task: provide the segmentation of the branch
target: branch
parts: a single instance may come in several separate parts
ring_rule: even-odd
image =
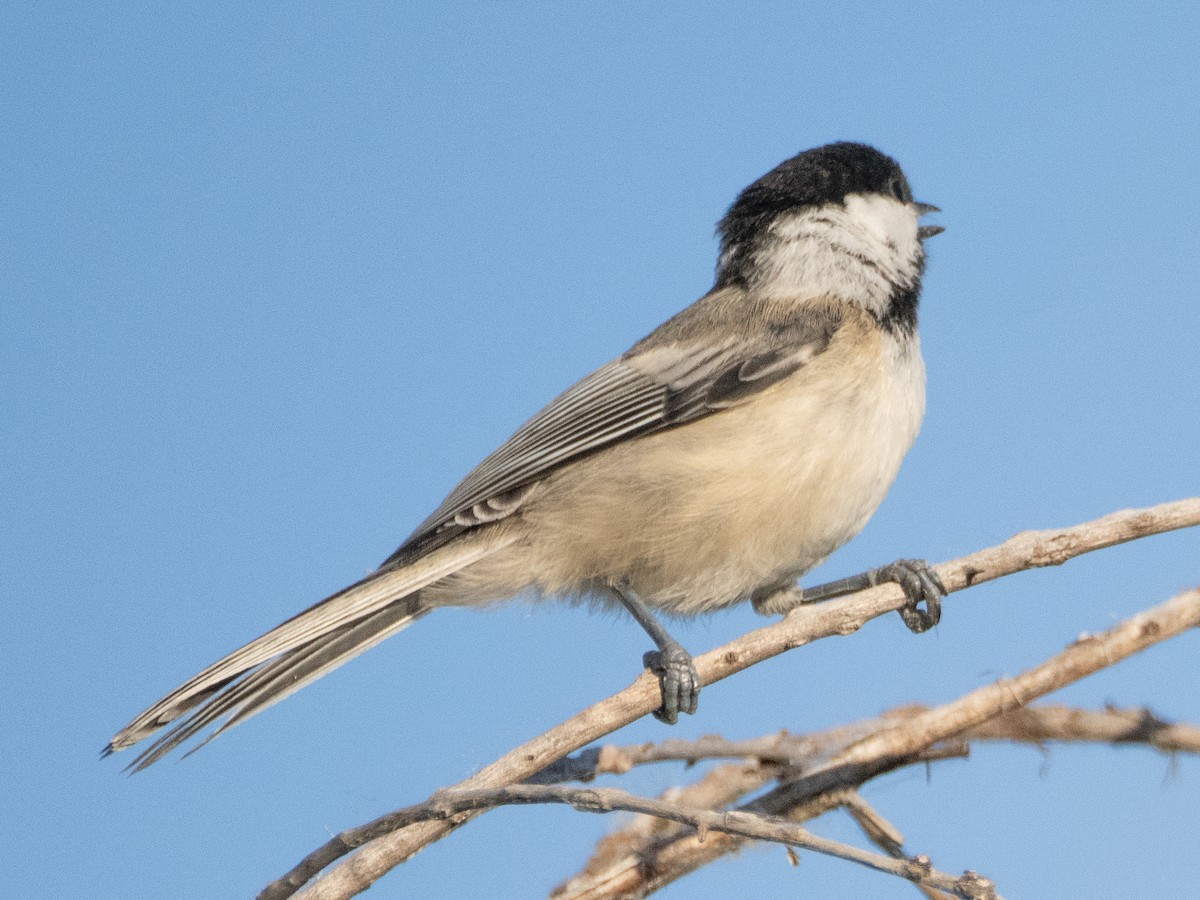
[[[877,732],[853,745],[834,759],[828,769],[876,764],[878,760],[894,756],[904,757],[936,741],[955,736],[998,715],[1010,712],[1040,697],[1200,624],[1200,589],[1193,589],[1129,619],[1098,635],[1083,635],[1058,655],[1012,679],[1003,679],[971,692],[955,702],[918,714],[902,724]]]
[[[701,842],[692,830],[640,815],[618,831],[604,837],[582,872],[556,887],[549,895],[555,900],[609,897],[622,898],[643,897],[705,863],[737,850],[746,843],[733,835],[715,834]],[[710,809],[723,807],[777,779],[780,772],[773,765],[749,764],[717,766],[695,784],[668,789],[671,801],[684,806]],[[814,797],[786,813],[785,819],[796,824],[809,821],[852,802],[852,790],[832,790]],[[965,747],[953,743],[933,748],[894,767],[966,756]],[[693,853],[701,847],[709,858]]]
[[[560,759],[528,779],[526,783],[551,784],[572,781],[589,782],[603,774],[623,774],[636,766],[660,762],[681,761],[693,764],[701,760],[722,759],[750,759],[795,768],[818,759],[825,759],[852,742],[879,728],[879,720],[868,720],[808,735],[791,735],[787,731],[748,740],[732,741],[717,735],[705,736],[696,740],[670,739],[662,742],[623,746],[608,744]]]
[[[1000,680],[935,709],[920,709],[892,723],[890,715],[876,732],[856,742],[806,775],[776,788],[740,809],[801,822],[832,807],[817,802],[823,797],[858,789],[864,782],[908,762],[905,755],[924,751],[947,739],[970,736],[968,728],[1011,713],[1012,709],[1200,624],[1200,588],[1185,593],[1121,623],[1101,635],[1085,637],[1047,661],[1014,678]],[[676,832],[649,845],[627,847],[625,858],[607,860],[604,872],[588,879],[574,878],[554,895],[561,899],[644,896],[725,855],[740,850],[746,841],[732,837],[702,845],[685,833]]]
[[[719,811],[691,808],[675,803],[636,796],[615,788],[569,788],[554,786],[523,784],[497,788],[439,793],[423,803],[392,814],[391,825],[399,827],[426,821],[451,819],[460,814],[505,805],[543,804],[567,804],[582,812],[604,813],[619,811],[639,813],[687,825],[702,843],[711,831],[748,839],[769,841],[822,853],[850,861],[970,900],[999,900],[991,883],[972,872],[957,878],[937,871],[925,860],[873,854],[845,844],[820,837],[793,823],[742,811]]]
[[[903,849],[904,840],[901,833],[857,792],[847,791],[842,807],[852,816],[866,837],[891,857],[898,859],[908,858]],[[918,890],[929,900],[946,900],[948,895],[926,883],[916,883]]]
[[[1034,708],[1014,710],[996,719],[980,724],[965,735],[968,739],[1003,740],[1018,742],[1041,743],[1048,741],[1069,742],[1103,742],[1115,744],[1142,744],[1169,753],[1177,752],[1200,753],[1200,727],[1191,724],[1165,722],[1147,708],[1130,709],[1108,708],[1101,711],[1082,710],[1064,706],[1041,706]]]
[[[811,734],[789,734],[786,730],[756,738],[734,741],[712,734],[695,740],[677,739],[634,745],[605,744],[559,760],[526,781],[530,784],[551,784],[575,781],[587,783],[604,774],[621,775],[637,766],[679,760],[692,765],[702,760],[745,759],[797,770],[828,758],[851,743],[882,727],[928,711],[926,706],[908,705],[885,712],[881,717]],[[960,735],[964,741],[984,740],[1039,744],[1049,741],[1145,745],[1163,751],[1200,753],[1200,726],[1165,721],[1146,708],[1087,710],[1055,704],[1018,709],[986,722]]]
[[[713,737],[628,746],[605,745],[562,760],[535,776],[539,782],[552,772],[586,782],[602,774],[623,774],[638,765],[668,760],[695,761],[743,756],[746,763],[714,767],[696,783],[670,788],[670,799],[683,805],[712,809],[725,807],[775,781],[837,752],[870,732],[927,711],[927,707],[910,705],[885,712],[881,717],[809,735],[790,735],[785,732],[744,741],[728,741]],[[1007,712],[959,736],[962,741],[989,740],[1042,744],[1049,741],[1144,745],[1167,752],[1200,752],[1200,726],[1165,722],[1146,709],[1083,710],[1069,707],[1046,705]],[[602,885],[609,896],[633,893],[634,886],[645,887],[644,872],[663,869],[663,860],[671,858],[671,843],[689,836],[681,828],[665,828],[663,822],[647,817],[636,817],[600,840],[584,868],[554,891],[557,898],[594,896],[590,891]],[[809,804],[803,821],[842,806],[854,816],[854,791],[821,795],[844,800],[816,807]],[[966,754],[947,753],[948,758]]]
[[[1080,554],[1146,536],[1200,524],[1200,497],[1144,509],[1124,511],[1066,529],[1022,533],[999,545],[935,567],[949,593],[1025,569],[1060,564]],[[824,637],[851,634],[872,618],[900,609],[906,599],[896,584],[885,584],[826,603],[798,607],[780,622],[751,632],[694,660],[702,685],[711,684],[766,659]],[[653,711],[660,703],[658,680],[646,671],[624,690],[588,708],[504,756],[454,787],[457,791],[520,783],[556,760]],[[348,843],[338,838],[316,851],[283,878],[264,889],[260,900],[277,900],[291,896],[330,863],[360,847],[360,851],[312,885],[301,895],[308,900],[343,900],[366,889],[382,875],[424,847],[444,837],[472,814],[447,822],[425,822],[373,839],[369,846]]]

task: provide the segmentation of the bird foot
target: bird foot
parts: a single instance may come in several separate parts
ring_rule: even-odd
[[[643,658],[644,665],[659,677],[663,705],[652,714],[665,724],[676,724],[679,713],[694,714],[697,709],[700,686],[699,677],[691,655],[678,643],[667,645],[664,649],[647,652]]]
[[[947,592],[939,576],[924,560],[902,559],[876,570],[877,582],[894,581],[901,587],[907,598],[907,604],[898,611],[906,626],[914,633],[923,633],[939,623],[941,612],[941,601]],[[925,610],[919,607],[924,602]]]

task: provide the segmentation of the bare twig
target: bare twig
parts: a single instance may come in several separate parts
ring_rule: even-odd
[[[735,851],[746,844],[742,838],[725,834],[708,835],[703,841],[690,829],[641,816],[619,831],[602,838],[584,870],[553,890],[550,896],[556,900],[592,900],[596,898],[619,898],[623,900],[645,896],[708,862]],[[771,780],[772,766],[724,766],[716,768],[696,784],[669,790],[670,799],[683,805],[716,808],[758,789]],[[847,804],[853,791],[832,789],[788,810],[781,817],[793,823],[806,822]],[[962,745],[952,744],[934,748],[907,761],[893,763],[894,768],[965,755]]]
[[[830,768],[872,764],[879,759],[895,756],[906,756],[938,740],[957,735],[998,715],[1010,712],[1040,697],[1200,624],[1200,589],[1193,589],[1131,618],[1100,634],[1081,636],[1068,648],[1049,660],[1011,679],[1003,679],[969,693],[959,700],[914,716],[901,725],[882,730],[854,744],[831,762]]]
[[[847,791],[842,807],[853,817],[865,836],[891,857],[896,858],[907,858],[903,848],[904,839],[900,832],[856,791]],[[945,900],[949,895],[927,884],[915,883],[917,890],[929,900]]]
[[[1065,742],[1083,742],[1144,745],[1166,752],[1200,753],[1200,727],[1191,724],[1165,722],[1147,708],[1127,709],[1111,708],[1096,711],[1060,706],[1043,705],[1035,707],[1018,709],[974,727],[965,736],[970,739],[999,740],[1018,742],[1043,743],[1048,741]]]
[[[1200,497],[1144,509],[1119,512],[1088,523],[1064,529],[1021,533],[1000,545],[936,566],[938,575],[950,592],[1029,568],[1061,564],[1076,555],[1149,535],[1200,524]],[[772,656],[831,635],[852,633],[870,619],[901,608],[906,598],[895,584],[885,584],[827,603],[798,607],[782,621],[747,634],[694,660],[702,684],[711,684]],[[549,764],[652,711],[660,703],[657,677],[646,671],[627,688],[581,712],[501,758],[454,787],[459,791],[521,782]],[[301,896],[310,900],[343,900],[362,891],[396,865],[467,820],[457,818],[453,821],[423,822],[377,839],[306,889]],[[262,900],[278,900],[292,895],[326,866],[359,847],[337,838],[305,859],[298,867],[260,893]]]
[[[713,734],[694,740],[677,739],[634,745],[605,744],[559,760],[526,781],[530,784],[550,784],[577,781],[587,783],[604,774],[622,775],[636,766],[671,761],[695,762],[719,759],[748,759],[798,771],[830,757],[850,743],[883,727],[928,711],[926,706],[908,705],[885,712],[881,717],[811,734],[791,734],[785,731],[745,740],[730,740]],[[1058,705],[1041,705],[1014,710],[966,731],[960,736],[964,740],[1007,741],[1040,745],[1050,741],[1145,745],[1165,752],[1200,752],[1200,726],[1163,720],[1147,708],[1088,710]]]
[[[1014,705],[1029,701],[1200,624],[1200,589],[1195,589],[1121,623],[1103,634],[1085,637],[1046,662],[1014,678],[1000,680],[941,707],[885,718],[891,721],[866,738],[857,741],[808,774],[776,788],[740,809],[792,820],[798,815],[807,815],[815,799],[852,790],[882,773],[878,767],[893,768],[909,753],[934,746],[947,738],[968,736],[968,726],[1009,714]],[[702,844],[678,834],[673,840],[658,840],[651,846],[629,846],[624,860],[609,860],[604,884],[571,880],[574,890],[556,895],[561,898],[641,897],[727,854],[738,851],[746,842],[734,837]],[[606,887],[620,884],[614,893]]]
[[[535,777],[539,784],[551,772],[586,782],[602,774],[622,774],[634,766],[669,760],[698,761],[742,756],[746,762],[713,767],[696,783],[670,788],[669,799],[682,805],[713,809],[725,807],[779,779],[829,757],[871,731],[927,711],[927,707],[911,705],[888,711],[881,717],[809,735],[791,735],[783,732],[745,741],[726,741],[708,736],[695,741],[671,740],[655,744],[595,747],[555,764]],[[1144,709],[1085,710],[1062,706],[1046,705],[1019,709],[986,722],[960,735],[961,741],[998,740],[1039,744],[1049,741],[1096,742],[1147,746],[1169,752],[1200,752],[1200,727],[1166,722]],[[647,888],[646,872],[663,868],[660,860],[671,858],[690,837],[683,828],[641,815],[601,839],[583,870],[554,890],[553,897],[633,896]],[[853,814],[863,799],[855,791],[821,795],[835,800],[825,808],[808,808],[819,815],[840,804]],[[948,748],[955,756],[966,754],[961,744]]]
[[[989,882],[972,873],[957,878],[935,870],[926,861],[909,859],[903,855],[885,857],[816,835],[791,822],[740,811],[717,811],[693,808],[674,803],[636,796],[615,788],[571,788],[556,786],[522,784],[498,788],[440,793],[423,803],[391,815],[396,827],[426,821],[451,819],[463,813],[505,805],[557,803],[569,805],[582,812],[606,813],[620,810],[645,814],[686,825],[700,836],[718,832],[755,840],[764,840],[818,852],[853,862],[961,897],[991,900],[997,897]]]
[[[696,740],[673,739],[660,742],[621,746],[612,744],[587,749],[576,755],[564,757],[528,779],[526,783],[549,784],[576,781],[587,782],[602,774],[622,774],[639,765],[672,761],[697,762],[701,760],[743,758],[795,768],[829,756],[852,741],[865,736],[878,728],[881,722],[870,720],[809,735],[792,735],[784,731],[750,740],[732,741],[716,735],[705,736]]]
[[[610,884],[614,878],[620,880],[623,862],[636,855],[638,849],[661,842],[668,843],[684,833],[696,834],[680,826],[650,816],[640,815],[631,819],[620,828],[601,839],[586,866],[575,878],[553,891],[551,897],[571,893],[576,884]],[[723,809],[745,795],[756,791],[777,778],[779,768],[773,764],[745,763],[720,765],[710,769],[697,782],[668,789],[662,798],[688,808]],[[727,839],[727,835],[717,833],[706,837],[709,842]],[[612,866],[618,867],[615,872],[609,872]]]

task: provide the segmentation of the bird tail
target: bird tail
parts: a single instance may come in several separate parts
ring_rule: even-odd
[[[408,562],[385,567],[325,599],[211,665],[142,712],[116,734],[104,751],[104,756],[127,748],[188,714],[135,758],[128,768],[136,773],[210,726],[217,725],[189,754],[220,734],[284,698],[413,623],[434,608],[423,602],[419,591],[511,543],[514,538],[495,529],[479,529]]]

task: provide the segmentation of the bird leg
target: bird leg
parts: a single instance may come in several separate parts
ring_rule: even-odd
[[[937,573],[923,560],[901,559],[888,565],[853,576],[800,590],[798,601],[791,597],[785,601],[789,607],[804,603],[820,602],[849,594],[890,581],[895,582],[902,588],[907,598],[907,604],[898,611],[912,633],[922,633],[936,625],[940,619],[942,598],[946,595],[946,590]],[[765,614],[787,612],[777,603],[771,603],[768,597],[754,603],[756,610]],[[921,603],[925,604],[925,610],[918,608]]]
[[[669,635],[644,602],[626,583],[608,583],[610,589],[656,644],[658,650],[647,652],[643,658],[643,664],[659,676],[662,706],[653,713],[655,717],[667,724],[676,724],[680,712],[691,714],[696,712],[700,687],[699,677],[691,655]]]

